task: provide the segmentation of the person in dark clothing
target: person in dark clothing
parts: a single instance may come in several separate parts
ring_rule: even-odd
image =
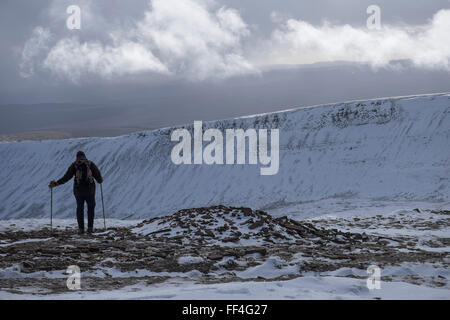
[[[63,177],[59,180],[50,182],[49,187],[52,188],[64,184],[74,177],[74,181],[73,190],[77,205],[77,220],[79,228],[79,234],[84,234],[84,204],[86,201],[88,212],[88,228],[87,232],[91,234],[93,232],[95,203],[95,184],[94,179],[101,184],[103,179],[99,169],[93,162],[88,160],[83,151],[78,151],[76,155],[76,161],[72,163]]]

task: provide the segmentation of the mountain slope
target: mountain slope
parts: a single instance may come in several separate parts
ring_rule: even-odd
[[[280,132],[280,166],[278,174],[271,176],[261,176],[257,165],[174,165],[169,156],[175,143],[170,141],[171,128],[143,132],[112,138],[90,138],[9,143],[0,143],[0,155],[2,162],[0,177],[4,184],[0,191],[0,218],[47,217],[50,211],[48,181],[61,177],[74,158],[76,152],[81,149],[99,166],[105,178],[103,187],[108,216],[121,218],[136,217],[150,217],[172,213],[179,209],[214,205],[247,206],[256,209],[299,205],[325,199],[334,199],[336,206],[343,201],[421,201],[446,204],[449,200],[450,152],[450,93],[424,96],[389,98],[310,107],[248,117],[204,123],[204,128],[278,128]],[[75,209],[71,182],[54,190],[54,212],[57,217],[73,217]],[[101,203],[97,191],[97,209]],[[192,131],[193,124],[184,127]]]

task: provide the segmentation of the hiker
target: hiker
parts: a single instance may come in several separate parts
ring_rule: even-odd
[[[49,189],[61,185],[65,183],[75,176],[73,190],[77,205],[77,220],[79,228],[79,234],[84,234],[84,202],[86,202],[88,210],[88,228],[87,232],[92,235],[93,231],[95,202],[95,184],[94,179],[101,184],[103,179],[99,170],[93,162],[88,160],[83,151],[78,151],[76,155],[76,161],[72,163],[63,177],[56,181],[52,180],[49,185]]]

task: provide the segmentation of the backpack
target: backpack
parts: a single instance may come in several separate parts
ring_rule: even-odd
[[[92,172],[90,168],[90,161],[86,160],[79,160],[75,162],[75,183],[78,185],[88,185],[94,182]]]

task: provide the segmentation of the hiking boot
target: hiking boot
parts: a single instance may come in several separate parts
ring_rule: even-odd
[[[88,234],[92,234],[93,232],[93,228],[88,228],[87,232]]]
[[[84,229],[79,229],[78,232],[79,236],[80,235],[84,234]]]

